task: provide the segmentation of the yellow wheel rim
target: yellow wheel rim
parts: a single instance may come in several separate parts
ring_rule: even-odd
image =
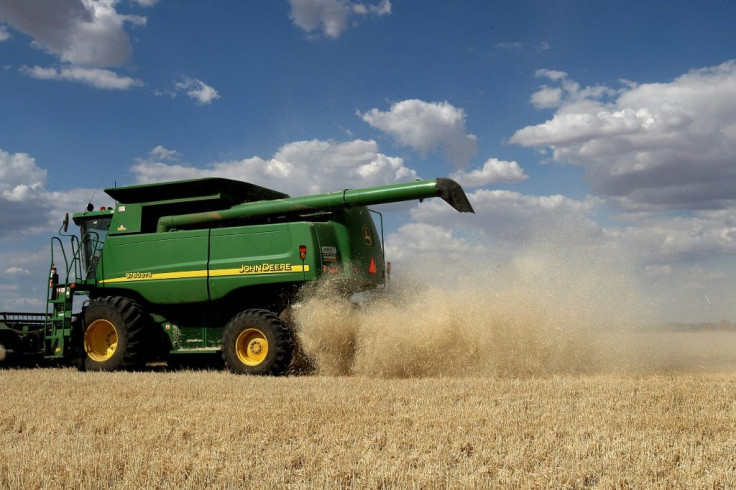
[[[84,338],[84,346],[89,358],[97,362],[103,362],[109,360],[116,351],[118,340],[117,332],[114,325],[107,320],[100,319],[92,322],[85,331]]]
[[[263,332],[254,328],[249,328],[240,333],[236,340],[235,349],[238,359],[244,364],[250,366],[255,366],[261,364],[265,359],[268,353],[268,340]]]

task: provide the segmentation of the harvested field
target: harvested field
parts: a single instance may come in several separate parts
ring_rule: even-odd
[[[129,373],[82,373],[69,369],[0,370],[0,487],[15,489],[42,488],[239,488],[244,486],[308,488],[337,487],[469,488],[492,487],[517,488],[542,487],[727,488],[736,481],[736,373],[561,376],[518,378],[450,378],[394,379],[313,376],[282,378],[241,377],[222,372],[194,371]]]

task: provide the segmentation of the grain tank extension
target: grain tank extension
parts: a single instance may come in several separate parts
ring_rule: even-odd
[[[367,205],[440,197],[460,212],[474,212],[460,185],[444,178],[293,198],[283,193],[244,182],[215,178],[105,189],[116,202],[115,208],[74,214],[73,221],[80,229],[80,236],[67,233],[68,218],[58,236],[53,238],[46,314],[0,313],[0,363],[26,358],[77,362],[89,370],[111,370],[136,367],[151,360],[191,354],[222,353],[228,368],[237,373],[280,374],[289,369],[296,346],[294,332],[282,318],[304,284],[324,276],[333,276],[348,295],[384,285],[386,272],[381,237]],[[79,313],[75,313],[74,297],[82,295],[88,298]]]

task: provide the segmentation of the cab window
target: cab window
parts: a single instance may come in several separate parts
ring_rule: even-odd
[[[91,217],[85,220],[80,223],[82,251],[83,266],[87,272],[86,276],[88,279],[94,277],[100,257],[102,251],[102,247],[113,217],[109,217]]]

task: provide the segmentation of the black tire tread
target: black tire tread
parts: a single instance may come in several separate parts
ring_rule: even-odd
[[[291,364],[294,351],[294,336],[292,331],[274,312],[263,309],[250,309],[239,313],[232,318],[225,328],[223,335],[223,355],[226,366],[232,373],[241,374],[270,375],[275,376],[284,374]],[[274,349],[275,355],[261,365],[253,367],[242,364],[235,353],[235,343],[240,332],[248,326],[256,327],[262,330],[271,330],[275,341],[269,343],[269,350]]]
[[[116,325],[116,328],[124,329],[127,333],[127,345],[119,363],[111,366],[102,366],[85,356],[85,367],[89,370],[108,370],[137,368],[146,363],[145,336],[150,319],[139,304],[128,298],[115,296],[102,297],[91,300],[86,312],[88,315],[96,309],[101,308],[112,310],[121,317],[123,325]]]

